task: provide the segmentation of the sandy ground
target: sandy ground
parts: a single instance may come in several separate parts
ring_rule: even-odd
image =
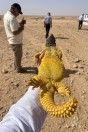
[[[54,16],[53,21],[53,26],[50,32],[54,34],[56,38],[57,47],[62,50],[63,56],[63,60],[65,67],[66,71],[65,74],[65,78],[63,79],[63,83],[69,87],[73,96],[77,98],[78,102],[78,107],[76,113],[71,117],[67,119],[62,119],[58,118],[48,115],[42,128],[41,132],[88,132],[88,28],[87,26],[83,26],[82,30],[78,31],[77,27],[78,27],[77,17],[59,17],[55,18]],[[45,48],[45,31],[43,25],[43,18],[41,17],[25,17],[27,21],[24,32],[24,38],[23,53],[22,66],[27,68],[28,72],[24,74],[22,73],[17,73],[14,71],[13,64],[13,54],[10,48],[9,47],[5,33],[2,19],[0,19],[0,120],[2,120],[3,116],[7,113],[11,105],[17,102],[18,99],[22,96],[23,96],[27,89],[26,85],[30,79],[31,78],[36,74],[36,65],[33,59],[34,54],[41,50]],[[62,100],[63,102],[63,98],[59,98],[56,94],[55,98],[58,104]]]

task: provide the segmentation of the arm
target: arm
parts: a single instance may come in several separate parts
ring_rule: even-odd
[[[20,23],[19,24],[15,18],[11,20],[10,23],[10,27],[13,34],[13,35],[17,35],[21,33],[24,29],[24,24],[26,24],[26,20],[23,19],[25,18],[22,19]]]
[[[39,101],[39,93],[40,89],[39,87],[34,89],[35,90],[32,90],[32,86],[30,86],[28,91],[26,93],[16,104],[11,107],[9,111],[0,123],[0,131],[3,132],[19,132],[17,131],[22,132],[38,132],[40,131],[45,119],[47,114],[46,113],[43,109]]]
[[[23,26],[19,26],[21,27],[16,31],[13,31],[13,34],[16,35],[20,34],[24,29],[24,24]]]

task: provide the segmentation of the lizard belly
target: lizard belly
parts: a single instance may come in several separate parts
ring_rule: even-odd
[[[39,74],[41,77],[48,78],[49,80],[49,78],[53,80],[58,80],[59,81],[63,78],[64,74],[64,67],[63,63],[59,60],[56,59],[58,58],[50,57],[46,58],[48,59],[44,58],[43,60],[40,67],[39,68]]]

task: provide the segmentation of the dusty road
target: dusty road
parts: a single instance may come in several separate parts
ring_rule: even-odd
[[[76,97],[79,103],[78,102],[78,107],[76,112],[71,118],[65,119],[59,119],[55,117],[48,115],[42,128],[41,132],[88,132],[88,27],[83,26],[82,30],[78,31],[77,26],[78,28],[77,18],[70,17],[70,18],[61,17],[57,18],[53,18],[53,26],[50,32],[51,33],[53,33],[56,38],[57,47],[62,50],[63,56],[63,60],[65,67],[66,71],[65,73],[65,77],[63,80],[64,84],[68,86],[71,90],[72,96]],[[25,27],[24,34],[23,56],[22,65],[28,69],[28,72],[24,74],[17,73],[14,71],[13,64],[13,55],[6,38],[2,19],[0,19],[0,119],[4,118],[3,117],[7,112],[10,106],[16,102],[26,91],[27,89],[26,85],[32,76],[36,74],[36,65],[33,59],[34,54],[39,51],[40,51],[45,48],[45,31],[43,25],[43,18],[39,17],[32,18],[30,17],[25,17],[27,21],[27,23]],[[59,99],[63,100],[64,99],[60,97],[60,99],[56,94],[55,98],[58,104],[59,104]]]

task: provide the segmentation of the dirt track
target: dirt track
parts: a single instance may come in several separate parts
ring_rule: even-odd
[[[48,115],[42,128],[41,132],[88,132],[88,79],[88,27],[83,26],[82,30],[78,31],[77,26],[78,28],[77,18],[71,18],[73,17],[67,18],[62,17],[60,18],[53,18],[53,26],[50,32],[51,33],[53,33],[56,38],[57,47],[61,49],[63,54],[63,61],[65,66],[66,72],[65,77],[63,80],[64,84],[65,84],[70,88],[72,95],[72,96],[76,97],[79,103],[78,104],[77,112],[70,118],[68,119],[58,119],[54,117]],[[28,69],[28,73],[23,74],[17,73],[14,71],[13,64],[13,57],[11,49],[9,47],[4,30],[3,26],[3,22],[1,19],[0,22],[0,70],[0,120],[6,114],[10,106],[16,102],[26,91],[27,89],[26,85],[27,83],[34,74],[36,74],[36,65],[33,59],[33,57],[35,53],[44,49],[45,45],[45,31],[43,25],[43,19],[39,17],[33,18],[29,17],[25,17],[27,21],[27,23],[25,27],[24,34],[23,56],[22,65]],[[56,94],[56,100],[59,105],[59,99]],[[59,98],[62,99],[63,101],[63,98]]]

